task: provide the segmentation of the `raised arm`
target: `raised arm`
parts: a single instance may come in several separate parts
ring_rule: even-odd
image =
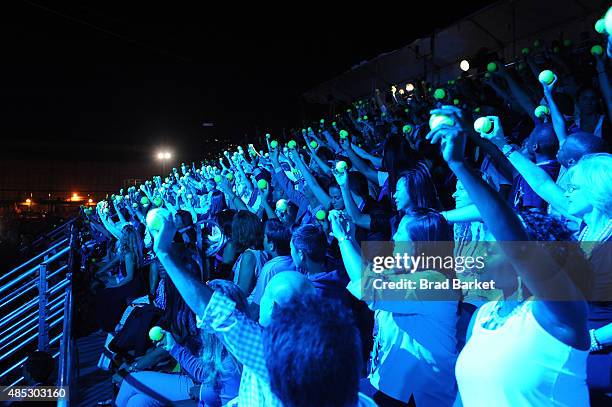
[[[555,102],[553,96],[553,90],[555,85],[557,81],[557,77],[550,85],[542,84],[544,95],[547,101],[551,114],[552,122],[554,130],[559,142],[560,147],[565,141],[567,137],[567,133],[565,120],[561,112]]]
[[[598,76],[598,80],[607,110],[608,116],[608,120],[612,120],[612,91],[610,85],[610,81],[607,72],[605,60],[605,55],[595,56],[597,62],[596,63],[597,72]]]
[[[355,168],[365,176],[370,181],[378,185],[378,171],[372,168],[365,160],[358,156],[352,148],[351,142],[347,138],[341,140],[343,150],[346,152],[351,162]]]
[[[301,173],[304,179],[321,205],[327,210],[331,207],[331,199],[327,192],[321,187],[317,181],[303,161],[298,152],[294,149],[290,149],[290,157],[296,165],[298,169]]]
[[[488,137],[508,158],[511,163],[522,176],[532,189],[542,198],[565,216],[569,216],[567,209],[567,200],[565,196],[565,191],[555,183],[555,182],[545,171],[507,143],[498,117],[494,116],[488,116],[494,122],[494,129],[491,135],[483,135],[483,137]]]
[[[177,246],[173,245],[173,239],[176,233],[177,229],[171,216],[166,216],[155,228],[151,228],[154,240],[154,250],[161,264],[163,265],[166,272],[187,304],[196,315],[203,315],[206,307],[212,295],[213,291],[206,285],[201,282],[198,275],[189,272],[177,250]]]
[[[535,121],[535,116],[534,112],[536,105],[522,86],[517,83],[511,74],[507,71],[502,63],[498,63],[500,77],[504,78],[514,98],[529,117],[530,117]]]

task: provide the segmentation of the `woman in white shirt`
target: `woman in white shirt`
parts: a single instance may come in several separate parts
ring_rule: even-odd
[[[470,330],[471,335],[457,361],[456,374],[461,400],[464,406],[530,406],[543,405],[568,406],[587,406],[589,402],[586,380],[586,360],[590,343],[587,327],[588,310],[584,290],[572,277],[570,269],[556,262],[549,252],[538,245],[519,243],[530,239],[522,223],[507,202],[466,164],[464,156],[466,132],[464,127],[442,125],[426,136],[433,143],[441,141],[443,157],[464,186],[503,252],[497,255],[498,264],[488,264],[490,270],[503,271],[499,276],[504,293],[504,301],[486,303],[473,317]],[[511,281],[516,280],[515,272],[537,300],[527,302],[513,296]],[[446,107],[431,112],[452,117],[455,123],[462,123],[461,112],[451,107]],[[582,257],[577,253],[570,253],[577,262]],[[588,272],[572,263],[575,271]]]

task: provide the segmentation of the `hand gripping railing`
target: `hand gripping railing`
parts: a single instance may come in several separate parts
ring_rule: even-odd
[[[79,264],[78,260],[80,243],[77,224],[70,222],[70,238],[63,238],[41,253],[19,266],[0,278],[0,334],[0,385],[9,386],[17,385],[24,381],[19,368],[26,359],[27,354],[35,350],[49,351],[55,357],[59,356],[58,385],[70,386],[73,359],[72,342],[72,311],[73,307],[72,286],[72,273]],[[63,405],[69,405],[67,399]]]

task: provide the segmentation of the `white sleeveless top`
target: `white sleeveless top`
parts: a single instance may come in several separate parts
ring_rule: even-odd
[[[532,311],[533,301],[526,301],[522,307],[501,326],[494,330],[485,329],[481,325],[495,308],[496,302],[488,302],[478,310],[471,337],[458,357],[456,368],[457,383],[464,407],[483,406],[509,407],[532,406],[589,406],[589,399],[586,381],[586,361],[589,351],[581,351],[563,343],[544,330],[535,319]]]

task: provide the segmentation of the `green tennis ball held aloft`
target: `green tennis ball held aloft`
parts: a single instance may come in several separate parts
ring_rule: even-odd
[[[297,142],[294,140],[290,140],[287,145],[288,148],[291,149],[295,149],[297,145]]]
[[[404,134],[408,134],[412,133],[413,127],[409,124],[403,126],[402,130]]]
[[[268,183],[265,179],[261,179],[257,181],[257,187],[261,190],[267,189]]]
[[[603,55],[603,47],[599,45],[596,45],[592,47],[590,51],[593,56],[599,56]]]
[[[550,70],[544,70],[539,74],[538,79],[542,84],[546,85],[550,85],[555,81],[556,77],[556,75]]]
[[[220,183],[221,181],[221,176],[217,175],[215,175],[214,178],[214,180],[216,183]]]
[[[490,134],[493,130],[494,125],[492,120],[486,117],[479,117],[474,123],[474,130],[479,133]]]
[[[436,114],[432,114],[429,121],[429,125],[431,130],[435,130],[437,128],[442,125],[446,125],[453,126],[455,123],[453,119],[445,115]]]
[[[489,62],[491,63],[488,63],[486,68],[488,72],[492,73],[498,71],[498,67],[497,63],[493,62]]]
[[[539,105],[541,106],[536,107],[534,111],[535,116],[540,119],[550,115],[550,111],[548,107],[543,105]]]
[[[337,172],[342,173],[346,171],[347,167],[347,163],[344,161],[338,161],[336,164],[336,168]]]
[[[276,149],[278,146],[278,142],[277,140],[273,140],[270,142],[270,146],[272,149]]]
[[[311,148],[316,149],[318,145],[316,141],[312,140],[311,142],[310,140],[310,144],[309,142]]]
[[[602,19],[597,20],[594,27],[596,32],[600,34],[604,34],[606,31],[606,26],[605,19],[602,18]]]
[[[444,99],[446,97],[446,93],[444,89],[440,88],[439,88],[435,90],[434,94],[434,98],[438,100]]]
[[[149,337],[152,341],[157,342],[162,340],[165,334],[165,333],[162,328],[158,326],[153,326],[149,331]]]
[[[276,210],[283,212],[287,211],[288,205],[288,201],[285,199],[279,199],[276,203]]]
[[[347,139],[349,135],[347,131],[345,130],[340,130],[339,135],[340,138],[343,139]]]
[[[325,211],[324,210],[320,210],[316,212],[315,216],[317,220],[321,221],[325,220],[325,219],[327,215]]]

